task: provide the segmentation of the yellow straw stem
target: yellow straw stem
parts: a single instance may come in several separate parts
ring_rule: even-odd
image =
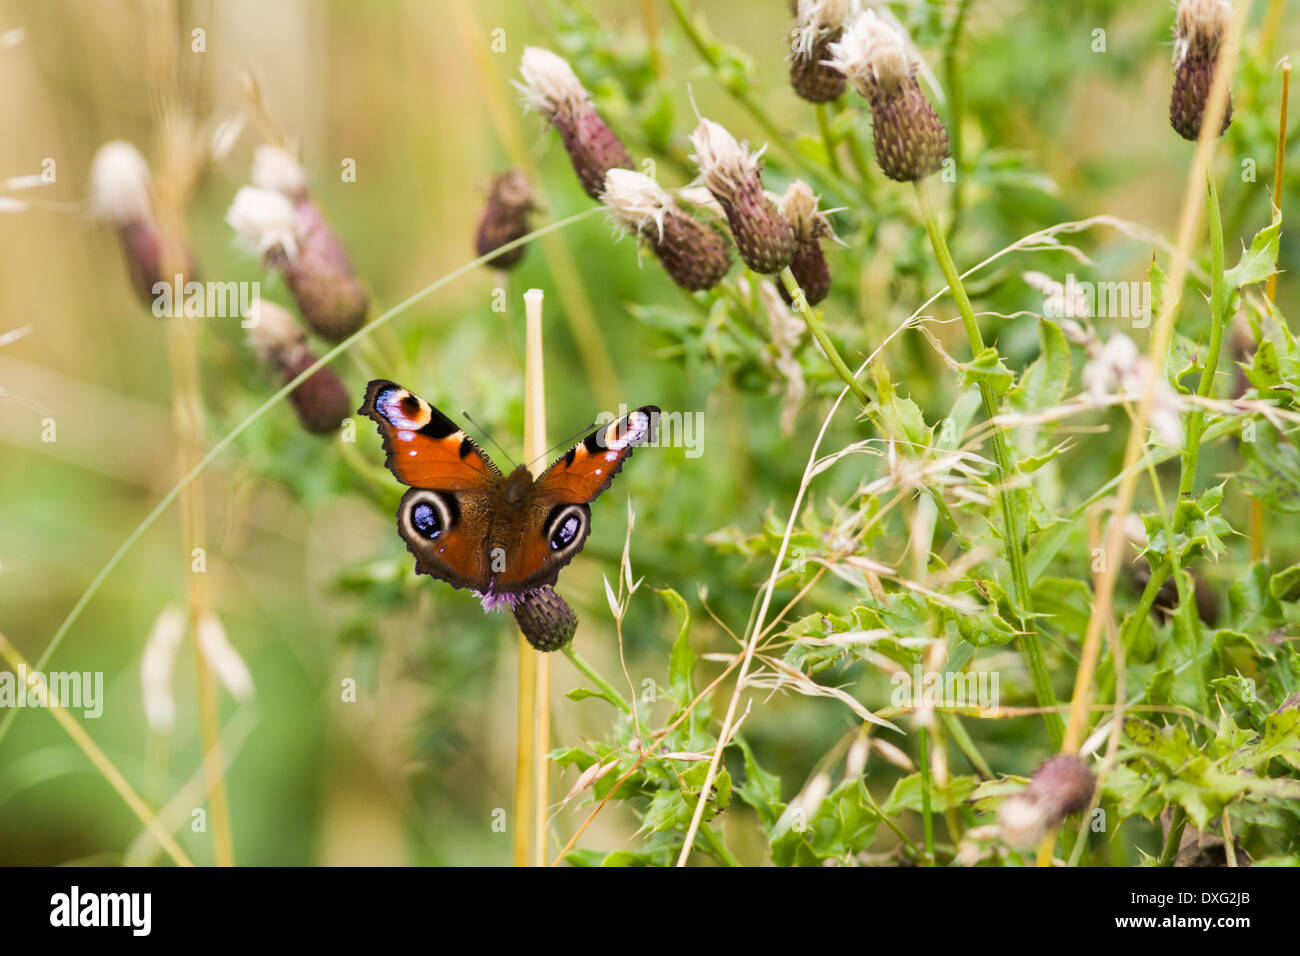
[[[542,326],[544,293],[539,289],[530,289],[524,294],[526,323],[525,362],[525,409],[524,454],[535,478],[547,467],[545,457],[547,450]],[[534,814],[532,821],[534,865],[544,865],[546,857],[545,843],[547,808],[549,801],[549,766],[546,756],[549,751],[550,719],[550,653],[538,653],[524,642],[520,649],[535,661],[533,798]]]
[[[21,671],[28,673],[28,682],[37,689],[37,698],[69,735],[77,747],[84,753],[178,866],[193,867],[193,863],[122,774],[90,737],[84,728],[71,716],[48,686],[43,673],[38,670],[31,670],[26,660],[4,635],[0,633],[0,653],[17,674]]]

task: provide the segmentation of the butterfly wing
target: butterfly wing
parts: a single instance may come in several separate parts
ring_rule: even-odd
[[[360,412],[376,422],[387,457],[387,465],[399,482],[411,486],[403,497],[398,510],[398,530],[416,560],[417,571],[446,581],[454,586],[485,590],[492,586],[488,544],[495,493],[503,477],[496,465],[452,420],[408,390],[386,380],[370,381]]]
[[[590,503],[606,489],[637,446],[654,442],[660,408],[646,405],[589,435],[556,461],[531,485],[521,519],[500,520],[493,528],[494,542],[501,545],[507,557],[504,570],[493,580],[494,590],[506,593],[520,593],[554,583],[561,569],[581,550],[590,531]]]

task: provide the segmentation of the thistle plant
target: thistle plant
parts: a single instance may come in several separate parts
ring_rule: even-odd
[[[219,489],[231,541],[256,540],[242,583],[257,600],[217,618],[201,592],[157,602],[130,657],[151,739],[185,728],[188,700],[170,670],[189,627],[242,715],[250,688],[272,702],[278,652],[300,654],[299,697],[329,702],[330,720],[295,723],[295,739],[336,723],[397,794],[411,860],[584,865],[1007,866],[1300,864],[1300,660],[1294,639],[1300,596],[1300,349],[1287,315],[1297,301],[1281,200],[1286,122],[1268,17],[1255,26],[1243,4],[1184,0],[1176,8],[1127,10],[1124,56],[1087,54],[1061,39],[1063,21],[1113,23],[1092,6],[1027,5],[1015,15],[979,4],[884,5],[812,0],[746,11],[758,41],[684,0],[626,8],[615,22],[583,5],[549,3],[509,17],[504,58],[479,50],[456,104],[483,105],[497,140],[421,152],[421,137],[379,132],[465,196],[489,183],[483,207],[420,228],[466,261],[405,287],[428,263],[428,248],[393,243],[374,295],[397,303],[367,321],[360,278],[341,254],[387,237],[404,189],[368,193],[370,228],[321,244],[332,184],[309,177],[261,112],[250,186],[205,180],[205,209],[222,208],[248,254],[225,263],[229,232],[198,230],[192,243],[220,279],[273,269],[287,286],[284,307],[264,298],[246,328],[192,326],[204,387],[182,390],[202,445],[57,626],[49,651],[69,656],[135,546],[184,496],[188,523],[203,518],[195,482]],[[554,460],[603,402],[594,367],[606,368],[617,401],[662,405],[667,447],[646,449],[594,514],[590,542],[556,587],[536,588],[490,619],[468,594],[418,580],[391,523],[399,494],[372,437],[349,435],[360,380],[390,376],[465,418],[470,450],[491,431],[510,456],[521,434],[529,468]],[[122,150],[95,180],[128,182],[120,203],[94,203],[121,238],[134,289],[167,272],[147,238],[176,224],[175,209],[138,157]],[[61,708],[56,718],[174,861],[205,858],[206,846],[164,816],[178,782],[167,777],[147,802]],[[591,361],[591,339],[518,304],[518,281],[559,292],[567,255],[611,353]],[[530,344],[523,366],[482,318],[496,312]],[[1044,46],[997,89],[1015,33]],[[451,2],[467,45],[489,34],[463,0]],[[1101,108],[1123,97],[1144,122],[1138,138]],[[1099,117],[1097,135],[1079,145],[1065,103]],[[544,130],[507,107],[519,48],[517,90]],[[266,616],[254,655],[235,629]],[[229,831],[240,837],[256,803],[240,798]],[[1146,79],[1164,68],[1171,96],[1146,97]],[[1254,506],[1268,534],[1238,534]],[[1261,183],[1236,175],[1242,158],[1258,162]],[[546,341],[549,390],[532,362]],[[312,832],[285,859],[319,852]],[[0,635],[0,655],[14,667],[22,656]],[[626,528],[608,502],[626,494]],[[323,276],[353,291],[323,296]],[[210,542],[198,521],[184,543]],[[0,722],[0,765],[12,758]]]

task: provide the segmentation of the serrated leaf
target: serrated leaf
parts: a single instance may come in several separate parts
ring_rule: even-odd
[[[1039,324],[1038,334],[1040,343],[1040,356],[1027,367],[1008,396],[1008,401],[1013,408],[1023,413],[1035,412],[1058,404],[1068,391],[1071,367],[1068,343],[1059,326],[1044,318]]]

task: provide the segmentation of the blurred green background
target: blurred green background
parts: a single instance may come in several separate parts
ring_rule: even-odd
[[[254,675],[256,701],[241,708],[223,696],[236,860],[245,864],[506,864],[511,838],[491,828],[492,809],[511,806],[516,645],[509,616],[484,616],[470,594],[412,576],[391,518],[332,442],[305,435],[282,405],[244,434],[205,477],[210,586],[219,616]],[[540,174],[547,222],[590,208],[556,136],[519,111],[510,85],[524,45],[545,45],[568,57],[634,155],[659,154],[661,183],[684,186],[693,103],[757,146],[766,136],[704,68],[662,4],[629,0],[589,5],[537,2],[221,2],[181,4],[177,44],[205,29],[206,53],[182,52],[193,109],[219,118],[239,110],[241,73],[257,75],[270,116],[297,142],[315,191],[381,311],[469,260],[485,183],[510,162],[502,136],[519,136]],[[33,661],[96,573],[176,478],[164,329],[131,295],[113,236],[93,227],[83,209],[90,158],[105,140],[129,139],[148,154],[153,138],[146,42],[155,8],[146,2],[0,2],[0,32],[22,29],[22,41],[0,50],[0,178],[29,174],[54,157],[58,180],[30,196],[32,209],[0,216],[0,333],[29,324],[30,334],[0,349],[0,630]],[[746,356],[716,363],[706,349],[684,349],[636,313],[685,301],[648,257],[596,215],[529,253],[508,281],[509,313],[491,311],[498,275],[482,268],[407,311],[337,369],[358,401],[370,373],[396,379],[458,419],[464,408],[517,458],[522,431],[522,290],[547,290],[547,403],[553,442],[622,401],[704,413],[703,456],[689,459],[680,448],[642,451],[593,510],[593,536],[558,586],[581,616],[577,647],[606,677],[622,676],[601,577],[617,572],[629,497],[637,514],[632,565],[654,587],[674,587],[693,604],[696,651],[732,649],[698,598],[740,632],[767,567],[717,555],[702,537],[729,524],[753,533],[769,508],[783,520],[826,405],[816,382],[787,436],[778,426],[783,398]],[[1112,212],[1171,235],[1191,148],[1167,129],[1171,5],[991,0],[971,3],[962,59],[968,211],[953,248],[959,263],[975,262],[1026,232],[1067,219]],[[163,805],[198,772],[198,732],[188,643],[172,676],[179,722],[167,740],[149,737],[140,701],[140,656],[153,621],[165,606],[182,603],[190,562],[173,508],[140,540],[79,618],[50,668],[105,672],[106,710],[87,730],[151,803]],[[25,711],[0,745],[0,864],[117,863],[140,825],[47,713]],[[845,214],[858,238],[829,252],[838,287],[827,320],[859,356],[939,285],[918,261],[917,222],[858,209]],[[763,107],[784,130],[815,136],[813,116],[785,84],[786,2],[700,2],[713,34],[750,54]],[[235,320],[207,319],[199,330],[207,447],[279,387],[257,364]],[[287,303],[285,290],[236,245],[223,217],[258,140],[251,130],[203,182],[187,220],[203,278],[263,280],[266,295]],[[791,792],[851,723],[833,703],[775,697],[745,728]],[[1230,252],[1265,222],[1275,110],[1245,97],[1223,161],[1256,160],[1260,182],[1223,188]],[[662,678],[673,628],[661,603],[641,595],[624,627],[631,679]],[[584,306],[566,295],[555,246],[567,247],[609,361],[610,390],[592,381],[567,318]],[[557,656],[552,737],[558,746],[601,735],[608,711],[563,697],[582,678]],[[1028,747],[1043,745],[1038,723],[1004,722],[986,753],[1005,770],[1029,770]],[[934,43],[955,4],[894,4],[942,78]],[[1112,275],[1143,279],[1150,250],[1108,235],[1089,249]],[[900,357],[893,366],[928,413],[953,396],[920,359]],[[584,836],[582,845],[615,847],[636,839],[631,815],[611,807]],[[211,840],[188,827],[193,801],[174,807],[178,839],[197,862],[211,862]],[[997,330],[1004,353],[1033,357],[1033,317]],[[353,450],[383,477],[378,439],[363,420]],[[1008,314],[1035,301],[1024,286],[997,303]],[[861,474],[835,473],[815,497],[853,486]],[[826,447],[861,437],[843,415]],[[1290,14],[1273,52],[1280,56],[1298,36]],[[567,836],[586,812],[561,812],[555,830]],[[1284,278],[1281,308],[1295,312],[1296,284]],[[1297,270],[1296,244],[1283,240],[1283,270]],[[340,681],[356,678],[360,700],[342,702]],[[658,24],[660,60],[651,58],[646,24]],[[340,162],[355,159],[356,183],[340,182]],[[41,420],[57,420],[57,442],[42,442]],[[1096,28],[1106,30],[1106,53],[1092,52]],[[791,175],[776,169],[767,186],[782,190]],[[901,554],[904,536],[882,547]]]

